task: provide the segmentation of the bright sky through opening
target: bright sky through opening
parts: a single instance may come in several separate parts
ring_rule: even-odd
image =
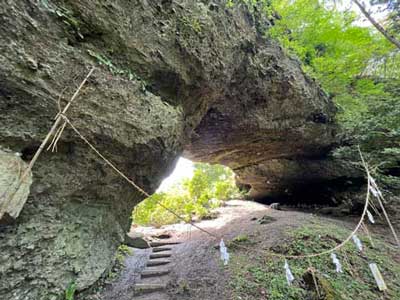
[[[189,160],[182,157],[180,157],[174,170],[170,176],[163,180],[162,184],[160,186],[157,191],[158,192],[166,191],[181,181],[186,178],[192,178],[193,174],[194,167],[193,166],[193,162]]]

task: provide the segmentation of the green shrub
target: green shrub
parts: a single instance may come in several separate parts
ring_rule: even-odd
[[[268,34],[280,42],[286,52],[299,58],[306,73],[317,79],[323,88],[334,101],[338,108],[337,120],[342,129],[343,140],[347,141],[346,146],[350,141],[354,146],[341,149],[335,153],[336,157],[346,159],[354,162],[359,161],[357,146],[359,144],[369,163],[377,165],[375,176],[388,187],[400,188],[400,180],[394,176],[384,176],[393,173],[398,173],[400,169],[400,142],[400,83],[399,79],[400,53],[385,37],[372,26],[360,26],[358,15],[352,10],[340,10],[331,5],[334,1],[308,0],[271,0],[271,5],[276,12],[277,17],[274,21],[275,25],[270,28]]]

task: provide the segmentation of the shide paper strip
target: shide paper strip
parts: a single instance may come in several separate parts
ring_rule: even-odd
[[[375,224],[375,221],[373,216],[369,210],[367,210],[367,214],[369,221],[373,224]]]
[[[357,248],[360,252],[364,249],[363,248],[361,241],[357,236],[357,235],[354,234],[352,237],[353,240]]]
[[[227,250],[227,247],[226,247],[224,242],[222,238],[220,244],[220,254],[221,260],[225,261],[224,262],[224,265],[227,265],[229,261],[230,256]]]
[[[374,263],[370,263],[369,265],[370,269],[373,274],[375,280],[380,291],[384,291],[387,290],[387,287],[385,282],[379,270],[377,265]]]
[[[289,286],[290,285],[291,285],[294,280],[294,277],[291,271],[288,263],[286,259],[285,258],[285,263],[284,267],[286,274],[286,278]]]
[[[340,262],[335,253],[331,253],[331,256],[332,260],[336,267],[336,271],[337,273],[341,273],[343,272],[341,263]]]

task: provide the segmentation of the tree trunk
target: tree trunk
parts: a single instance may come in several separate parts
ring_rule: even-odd
[[[385,37],[386,38],[399,49],[400,49],[400,41],[399,41],[392,35],[383,28],[370,14],[361,3],[357,0],[353,0],[354,3],[359,7],[361,11],[365,16],[379,32],[381,32]]]

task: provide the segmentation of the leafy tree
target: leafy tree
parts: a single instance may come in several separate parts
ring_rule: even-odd
[[[232,185],[230,178],[232,178],[233,174],[229,169],[221,165],[213,165],[200,163],[196,163],[194,166],[195,170],[192,179],[184,181],[183,184],[189,192],[190,196],[194,199],[199,199],[202,195],[204,199],[207,195],[211,197],[215,192],[216,186],[219,183],[224,183],[229,186]]]
[[[392,48],[382,36],[372,31],[368,28],[355,25],[356,13],[348,11],[340,12],[328,9],[318,0],[299,0],[295,1],[285,0],[274,0],[273,6],[281,17],[270,30],[272,37],[278,39],[285,48],[292,54],[298,56],[303,63],[305,71],[319,80],[324,88],[333,96],[340,97],[348,93],[356,76],[362,74],[371,60],[378,60]]]
[[[371,160],[377,163],[379,174],[389,175],[400,172],[400,59],[400,53],[392,39],[400,40],[400,2],[396,0],[371,0],[355,1],[375,22],[374,13],[363,7],[362,3],[368,1],[373,11],[386,10],[387,19],[380,28],[376,26],[360,26],[360,16],[356,10],[344,9],[339,0],[283,0],[259,1],[230,1],[238,4],[264,5],[269,7],[265,11],[270,19],[274,16],[273,25],[266,34],[279,41],[289,55],[296,56],[301,60],[304,71],[317,80],[339,108],[337,119],[342,128],[343,136],[351,137],[350,143],[359,144]],[[335,155],[355,160],[356,146],[339,148]],[[394,176],[379,176],[384,180],[393,182]],[[392,40],[386,38],[390,35]]]
[[[339,11],[326,5],[327,1],[309,0],[273,0],[272,5],[280,16],[268,33],[278,40],[290,54],[299,57],[306,72],[317,79],[339,107],[338,121],[344,130],[345,136],[351,136],[353,143],[359,143],[368,154],[371,159],[379,164],[377,170],[384,174],[389,174],[388,169],[399,168],[400,140],[400,83],[399,79],[400,54],[392,44],[373,27],[360,27],[355,11]],[[355,147],[346,147],[337,151],[337,156],[355,159]],[[394,179],[388,177],[382,179]]]
[[[385,38],[393,44],[399,49],[400,49],[400,42],[396,37],[383,27],[380,23],[375,20],[371,14],[367,9],[363,3],[357,0],[352,0],[359,8],[360,10],[371,23],[378,31],[382,33]],[[389,1],[390,3],[395,1]]]
[[[371,93],[372,88],[366,88],[369,92],[361,96],[364,100],[366,109],[357,115],[354,119],[346,118],[342,120],[342,126],[346,129],[346,133],[358,142],[367,153],[369,159],[375,167],[374,172],[378,175],[381,182],[392,188],[400,188],[400,181],[397,179],[400,174],[400,80],[386,80],[382,79],[372,83],[376,89],[376,93]],[[357,149],[353,146],[346,146],[339,149],[336,153],[338,157],[352,160],[358,156]],[[368,81],[366,84],[371,85]]]
[[[132,216],[133,222],[137,224],[158,226],[175,223],[181,221],[178,217],[167,211],[164,207],[169,208],[186,221],[190,221],[194,218],[201,219],[209,215],[212,209],[220,206],[223,201],[238,196],[238,190],[234,181],[233,173],[229,168],[219,165],[212,165],[200,163],[194,165],[195,170],[192,178],[184,180],[166,192],[156,193],[151,196],[135,207]]]

